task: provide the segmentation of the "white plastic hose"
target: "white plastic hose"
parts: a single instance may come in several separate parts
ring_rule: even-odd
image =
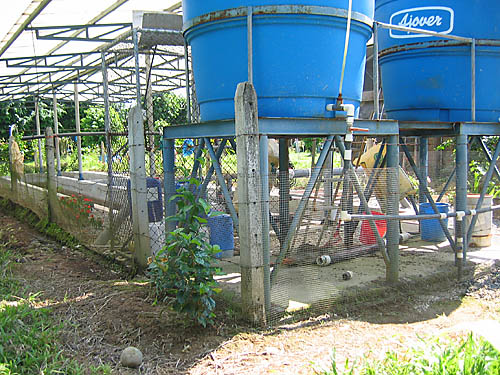
[[[350,30],[352,15],[352,0],[349,0],[348,13],[345,41],[343,59],[342,67],[341,72],[341,76],[339,90],[339,95],[343,94],[342,93],[344,76],[346,63],[350,34]]]

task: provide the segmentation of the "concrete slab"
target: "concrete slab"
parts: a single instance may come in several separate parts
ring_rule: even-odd
[[[286,267],[282,266],[271,288],[271,298],[273,306],[290,311],[304,308],[320,306],[334,302],[340,298],[360,292],[383,288],[385,284],[385,265],[381,255],[377,253],[344,261],[324,267],[310,264]],[[405,281],[422,281],[431,277],[445,277],[456,272],[453,253],[446,242],[433,244],[418,240],[414,240],[405,246],[401,246],[400,269],[400,280]],[[238,256],[217,262],[222,268],[224,275],[217,277],[223,289],[238,294],[240,281]],[[352,277],[346,281],[343,276],[348,270]]]

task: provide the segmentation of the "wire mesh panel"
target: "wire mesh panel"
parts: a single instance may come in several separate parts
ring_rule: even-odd
[[[309,178],[290,178],[290,193],[273,187],[270,194],[270,220],[272,229],[270,233],[271,255],[271,300],[270,323],[276,323],[297,311],[312,308],[315,312],[328,311],[339,298],[351,294],[377,280],[383,280],[385,276],[385,264],[379,248],[386,234],[387,224],[386,220],[373,220],[374,226],[367,220],[357,221],[341,221],[341,210],[353,214],[367,214],[380,215],[394,211],[391,201],[386,199],[388,185],[397,181],[396,172],[386,168],[370,169],[360,169],[347,171],[323,169],[319,174],[319,178],[309,196],[303,196]],[[366,198],[368,210],[361,198],[361,192]],[[275,176],[269,175],[270,181]],[[289,231],[293,231],[292,237]]]

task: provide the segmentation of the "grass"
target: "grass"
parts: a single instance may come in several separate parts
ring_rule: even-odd
[[[401,354],[392,351],[387,353],[382,360],[363,360],[358,364],[350,364],[346,361],[344,370],[340,370],[333,357],[331,369],[316,374],[326,375],[417,375],[500,375],[500,354],[490,343],[481,339],[475,339],[471,333],[467,337],[462,337],[457,340],[436,338],[428,342],[423,340],[418,348],[412,348],[407,353]]]
[[[102,375],[111,374],[111,367],[103,366],[85,368],[72,359],[65,357],[58,339],[63,323],[58,323],[51,314],[50,309],[37,307],[37,294],[26,294],[20,284],[13,276],[11,272],[11,260],[14,254],[3,245],[0,245],[0,375],[56,374],[81,375],[85,374]]]

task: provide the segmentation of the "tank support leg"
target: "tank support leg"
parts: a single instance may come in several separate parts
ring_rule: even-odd
[[[176,209],[175,203],[169,199],[175,194],[175,168],[174,170],[175,162],[175,140],[171,139],[163,139],[163,156],[164,178],[164,204],[166,211],[165,216],[167,217],[175,215]],[[171,221],[165,221],[165,234],[175,230],[175,222]]]
[[[456,178],[456,190],[455,211],[465,211],[467,208],[467,186],[468,160],[468,137],[464,134],[460,134],[457,136],[456,155],[456,165],[457,169]],[[466,240],[467,225],[465,220],[457,220],[456,237],[458,247],[455,251],[456,256],[455,258],[458,271],[458,277],[461,278],[462,272],[462,268],[464,264],[468,244]]]
[[[388,170],[387,175],[387,215],[399,215],[399,202],[400,198],[399,185],[399,140],[397,135],[391,135],[387,145],[387,166]],[[386,278],[387,282],[393,284],[397,282],[399,278],[399,222],[395,220],[387,221],[387,234],[386,238],[387,242],[387,251],[390,262],[386,270]]]
[[[205,144],[209,152],[210,158],[212,159],[212,163],[220,186],[225,200],[231,216],[233,220],[234,226],[235,228],[239,228],[238,216],[235,209],[225,181],[218,159],[211,144],[209,139],[205,137]]]
[[[279,141],[279,211],[280,235],[279,239],[282,246],[284,242],[289,228],[290,220],[289,204],[290,200],[290,192],[289,173],[288,169],[289,165],[288,140],[285,138],[280,138]]]
[[[209,169],[198,192],[197,198],[205,196],[206,190],[215,170],[215,169],[213,162]],[[227,140],[227,138],[224,138],[219,145],[215,154],[216,160],[219,161],[222,154],[226,146]]]
[[[423,179],[419,183],[419,203],[426,203],[427,199],[424,191],[428,189],[428,184],[427,180],[428,176],[428,138],[423,136],[419,138],[419,150],[420,172]]]
[[[424,178],[421,174],[420,170],[417,166],[407,146],[403,142],[401,138],[401,148],[406,156],[408,161],[416,176],[419,181],[420,186],[422,186],[422,182]],[[457,250],[456,244],[451,235],[444,220],[439,218],[439,222],[443,231],[453,250]],[[434,200],[428,190],[427,188],[422,192],[424,192],[428,201],[433,209],[434,213],[440,213],[436,205]]]

